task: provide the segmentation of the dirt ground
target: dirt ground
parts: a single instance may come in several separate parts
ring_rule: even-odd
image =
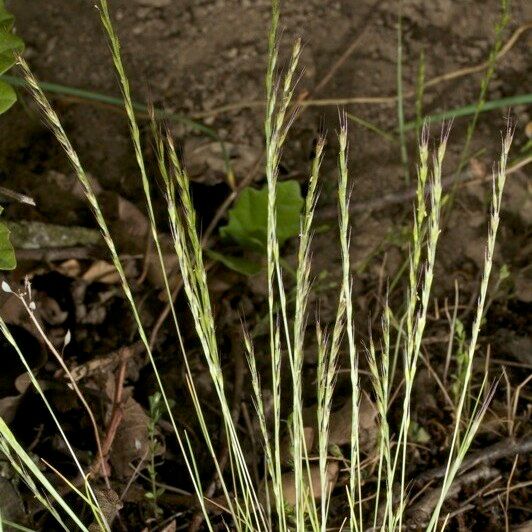
[[[109,0],[134,99],[201,122],[227,143],[237,182],[250,175],[263,151],[264,79],[270,11],[269,0]],[[310,100],[294,123],[282,161],[282,177],[299,180],[304,190],[317,133],[327,130],[328,142],[323,170],[313,265],[320,289],[313,300],[324,323],[334,317],[339,260],[335,229],[336,139],[339,109],[344,109],[397,138],[396,82],[398,1],[372,0],[289,0],[282,3],[281,64],[285,64],[295,38],[302,37],[301,78],[296,92]],[[446,344],[438,341],[449,329],[444,309],[454,301],[456,280],[460,287],[460,318],[470,324],[480,281],[489,209],[491,167],[498,159],[508,108],[481,113],[464,170],[474,179],[459,188],[440,241],[430,324],[429,365],[423,367],[419,396],[415,409],[416,422],[430,434],[431,444],[418,449],[418,467],[408,473],[412,476],[443,462],[450,412],[442,413],[441,393],[431,371],[443,368]],[[478,375],[487,367],[493,379],[503,375],[486,423],[473,449],[481,449],[510,436],[529,437],[530,392],[522,392],[515,411],[516,427],[508,428],[507,403],[532,368],[531,320],[532,282],[530,277],[532,200],[529,166],[513,171],[507,182],[489,306],[479,352]],[[368,319],[377,326],[386,278],[394,279],[406,259],[412,199],[401,199],[406,186],[398,144],[350,121],[349,167],[354,181],[352,251],[359,341],[367,339]],[[137,341],[135,328],[116,280],[86,272],[108,256],[99,246],[63,245],[55,258],[44,245],[30,246],[19,238],[19,267],[9,278],[14,285],[30,274],[34,289],[45,303],[47,332],[59,341],[69,329],[73,338],[64,355],[71,366],[84,363]],[[125,118],[118,107],[77,97],[49,94],[86,169],[98,184],[122,252],[127,255],[130,278],[141,278],[147,242],[142,188]],[[36,199],[36,208],[14,202],[4,205],[6,219],[95,229],[96,225],[76,186],[68,163],[27,93],[20,89],[20,102],[0,118],[0,184]],[[38,80],[119,97],[120,92],[100,20],[92,0],[56,0],[5,3],[16,18],[16,30],[26,43],[25,56]],[[405,95],[415,90],[422,52],[427,80],[483,63],[489,56],[500,11],[499,0],[403,0],[403,75]],[[192,179],[194,197],[203,229],[207,226],[229,192],[218,142],[178,120],[167,120]],[[223,351],[232,353],[235,327],[242,311],[255,327],[265,309],[264,276],[244,277],[215,264],[211,282]],[[509,509],[480,492],[468,510],[452,519],[452,530],[504,530],[505,511],[513,529],[531,518],[527,488],[513,490]],[[529,26],[498,62],[485,99],[495,100],[532,92]],[[13,427],[36,454],[47,457],[68,472],[68,464],[47,423],[31,411],[39,401],[28,394],[11,410]],[[80,410],[73,396],[51,385],[59,367],[37,346],[18,314],[0,300],[0,311],[17,323],[68,430],[74,434]],[[483,71],[436,83],[424,91],[423,112],[427,116],[477,102]],[[165,321],[154,341],[170,394],[183,406],[176,415],[185,428],[194,424],[181,368],[175,366],[175,334]],[[161,280],[148,267],[148,277],[135,288],[145,323],[152,329],[163,307]],[[142,480],[131,487],[117,530],[152,530],[142,510]],[[156,383],[141,362],[129,368],[128,379],[132,409],[146,408]],[[185,490],[190,488],[176,447],[167,443],[162,482]],[[470,116],[454,120],[444,171],[447,176],[457,168]],[[520,458],[514,471],[512,455],[496,462],[501,477],[495,487],[530,482],[526,459]],[[166,518],[178,510],[176,527],[187,526],[194,505],[168,490],[161,499]],[[532,18],[532,4],[526,0],[514,0],[503,43]],[[532,119],[530,107],[518,106],[511,110],[516,126],[513,155],[527,143],[526,129]],[[182,294],[177,298],[185,325],[185,339],[197,360],[193,369],[201,386],[204,371]],[[114,458],[117,486],[123,487],[130,473],[129,462],[137,458],[134,451]],[[12,386],[21,369],[14,363],[0,382],[0,398],[17,396]],[[141,120],[145,154],[151,170],[156,167],[147,120]],[[81,453],[89,454],[90,427],[82,426],[76,441]],[[411,177],[415,177],[416,139],[412,131],[407,135]],[[93,401],[99,404],[106,384],[95,380],[87,387]],[[406,121],[415,119],[415,98],[405,97]],[[481,490],[482,482],[464,488],[462,501]],[[371,202],[396,193],[397,197],[372,210]],[[309,383],[314,375],[312,353],[307,357]],[[12,512],[31,522],[28,508]],[[260,165],[253,181],[265,183]],[[440,124],[433,124],[430,133],[438,139]],[[285,253],[291,260],[295,248],[289,243]],[[460,509],[460,500],[453,500],[448,509]],[[220,252],[223,245],[215,238],[212,245]],[[366,101],[378,97],[391,97],[385,102]],[[399,287],[393,297],[400,301],[403,294]],[[367,100],[343,104],[348,98]],[[204,383],[207,399],[213,392]],[[210,423],[219,423],[214,411]]]

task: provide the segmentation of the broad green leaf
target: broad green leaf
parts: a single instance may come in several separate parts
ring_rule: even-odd
[[[0,30],[5,30],[10,31],[12,28],[14,20],[14,16],[12,15],[5,9],[4,0],[0,0]]]
[[[24,48],[24,42],[17,36],[7,31],[0,29],[0,74],[3,73],[14,65],[15,61],[15,52],[21,53]]]
[[[267,225],[268,191],[266,186],[259,190],[249,187],[244,189],[236,201],[234,207],[229,211],[228,224],[219,230],[222,237],[231,239],[244,248],[264,251],[267,246]],[[296,181],[292,180],[278,183],[277,188],[277,235],[280,245],[290,238],[299,234],[300,226],[300,214],[304,201],[301,195],[300,186]]]
[[[208,256],[217,261],[220,262],[230,269],[242,274],[250,276],[259,273],[262,268],[261,265],[256,262],[240,257],[231,256],[219,253],[211,250],[207,250]]]
[[[16,101],[16,93],[12,87],[12,86],[0,80],[0,114],[1,114],[8,110]]]
[[[10,241],[9,237],[10,231],[4,224],[0,222],[0,270],[13,270],[16,266],[16,261],[14,249]]]

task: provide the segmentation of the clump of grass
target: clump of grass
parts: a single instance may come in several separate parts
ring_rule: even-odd
[[[189,355],[184,347],[158,237],[150,186],[138,127],[118,43],[105,0],[100,0],[100,11],[123,93],[125,107],[145,195],[151,231],[162,270],[186,375],[186,380],[206,449],[217,473],[228,527],[235,530],[326,530],[330,520],[330,468],[332,461],[329,443],[330,419],[340,353],[345,349],[348,355],[352,408],[348,457],[349,477],[344,525],[359,532],[370,527],[386,530],[400,529],[405,523],[408,494],[407,470],[412,397],[433,282],[442,203],[441,173],[450,127],[443,127],[440,142],[431,159],[428,128],[424,127],[420,138],[416,204],[414,212],[404,318],[392,328],[392,311],[386,302],[382,318],[381,352],[378,356],[373,338],[362,353],[356,342],[350,251],[348,136],[345,119],[342,115],[339,132],[338,183],[339,241],[341,252],[341,273],[336,317],[330,329],[316,323],[318,360],[316,390],[317,457],[313,457],[307,445],[303,415],[303,363],[311,278],[312,229],[325,139],[319,139],[310,171],[308,192],[301,221],[294,307],[288,304],[276,226],[276,188],[280,158],[293,117],[290,111],[301,47],[297,41],[284,75],[279,75],[278,58],[279,1],[274,0],[269,41],[269,61],[266,78],[267,107],[265,121],[266,164],[265,169],[268,190],[267,253],[269,352],[272,376],[269,384],[272,406],[271,420],[266,407],[259,363],[252,337],[244,330],[243,335],[264,459],[264,479],[257,485],[239,435],[234,414],[228,400],[201,243],[187,175],[179,161],[172,138],[152,120],[155,151],[164,188],[168,221],[191,315],[218,402],[229,457],[227,473],[218,458],[189,365]],[[160,403],[164,405],[187,468],[207,529],[214,530],[215,524],[208,509],[197,461],[198,454],[187,434],[175,421],[133,294],[98,201],[80,161],[60,121],[23,59],[19,60],[30,89],[47,122],[66,153],[85,192],[117,270],[160,389]],[[470,389],[472,370],[492,263],[511,135],[508,130],[494,181],[491,218],[483,278],[475,319],[457,383],[457,401],[452,441],[438,503],[427,522],[428,530],[437,529],[444,500],[478,428],[487,404],[478,398],[472,414],[466,419],[464,408]],[[368,359],[374,396],[378,413],[378,469],[373,508],[367,511],[362,475],[359,422],[362,387],[359,375],[360,359]],[[19,445],[5,423],[0,423],[0,443],[2,450],[37,497],[45,489],[52,498],[38,498],[62,527],[66,528],[55,504],[82,530],[88,530],[67,503],[50,484]],[[295,504],[286,504],[287,487],[282,454],[282,405],[290,400],[289,426],[292,463],[291,480],[295,489]],[[388,412],[398,363],[402,364],[404,379],[400,424],[396,439],[392,433]],[[102,530],[110,529],[104,513],[99,508],[91,482],[72,453],[83,477],[86,494],[74,488],[79,498],[93,510],[94,524]],[[68,440],[31,371],[33,381],[68,446]],[[26,363],[6,325],[0,318],[1,331]],[[288,375],[292,388],[288,398],[281,391],[281,375]],[[154,513],[158,507],[154,462],[151,469]]]

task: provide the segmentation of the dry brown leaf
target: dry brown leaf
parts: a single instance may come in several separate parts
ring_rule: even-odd
[[[171,237],[162,233],[159,237],[165,268],[169,275],[170,288],[172,289],[176,287],[180,280],[176,274],[178,270],[178,260]],[[152,285],[158,288],[164,287],[164,277],[162,273],[159,259],[157,254],[153,248],[155,246],[151,246],[147,259],[147,279]]]
[[[177,528],[177,524],[175,520],[172,521],[172,522],[167,525],[162,529],[161,528],[161,532],[176,532]]]
[[[149,227],[149,221],[145,214],[131,202],[115,193],[104,191],[99,196],[104,214],[110,225],[113,236],[119,247],[129,252],[140,251],[145,247],[145,238],[148,233]]]
[[[12,422],[17,412],[18,406],[31,383],[30,377],[21,361],[17,352],[5,338],[0,337],[0,354],[2,358],[2,364],[0,374],[0,415],[8,424]],[[42,350],[39,342],[25,329],[16,325],[10,325],[9,329],[16,343],[24,354],[26,361],[34,371],[46,364],[46,352]]]
[[[514,532],[532,532],[532,519],[528,521],[524,522],[516,526],[513,529]]]
[[[39,337],[38,332],[33,324],[20,300],[12,293],[6,293],[0,290],[0,313],[4,321],[8,324],[13,325],[17,325],[25,329],[36,337]],[[19,287],[11,287],[13,291]]]
[[[366,392],[362,392],[359,409],[359,444],[362,451],[369,452],[373,449],[376,441],[378,432],[377,419],[378,411]],[[330,420],[329,443],[333,445],[345,445],[351,442],[351,437],[352,401],[349,399],[341,409],[331,414]]]
[[[227,177],[226,164],[223,155],[222,148],[219,142],[195,138],[191,138],[186,140],[184,148],[184,161],[188,175],[192,181],[203,183],[206,185],[213,185],[225,182]],[[256,147],[242,144],[236,144],[225,142],[224,147],[230,159],[232,169],[235,176],[240,177],[248,174],[252,168],[260,154]]]
[[[30,375],[26,372],[16,377],[14,385],[19,395],[7,396],[0,399],[0,417],[9,425],[15,417],[19,404],[31,383]]]
[[[63,310],[56,299],[50,297],[43,294],[38,299],[37,307],[43,320],[50,325],[57,326],[65,322],[68,316],[68,312]]]
[[[14,419],[18,409],[18,407],[22,398],[22,394],[14,396],[10,396],[4,397],[0,399],[0,416],[4,421],[5,423],[10,424]]]
[[[280,450],[281,462],[283,466],[287,466],[293,462],[292,448],[293,449],[290,435],[286,434],[281,441]],[[309,453],[310,453],[314,446],[316,427],[306,426],[304,428],[304,435],[305,447]]]
[[[81,265],[77,259],[68,259],[60,264],[55,268],[58,272],[65,276],[72,278],[78,278],[81,272]]]
[[[120,282],[120,277],[114,265],[104,260],[98,260],[93,263],[83,275],[82,279],[88,283],[97,282],[107,284],[116,284]]]
[[[128,361],[127,368],[127,377],[128,381],[136,382],[138,380],[140,368],[144,365],[143,354],[145,349],[141,340],[130,345],[122,347],[116,350],[99,357],[95,357],[85,363],[76,366],[70,369],[71,377],[76,381],[96,375],[94,374],[104,373],[113,375],[121,360],[125,357]],[[60,371],[55,375],[60,376],[64,376],[64,372]],[[113,393],[108,397],[112,400]]]
[[[0,483],[1,517],[6,520],[17,523],[21,525],[28,525],[28,514],[24,506],[24,503],[22,498],[15,487],[16,481],[11,481],[3,476],[0,476]],[[15,530],[11,527],[7,527],[3,530]]]
[[[116,194],[108,192],[104,192],[99,196],[102,201],[105,216],[109,221],[112,233],[119,248],[128,253],[145,256],[146,254],[147,279],[154,286],[158,288],[164,287],[164,280],[158,256],[153,245],[148,246],[148,238],[151,238],[149,221],[146,215],[131,202]],[[175,253],[174,245],[170,236],[166,234],[159,234],[159,240],[166,269],[171,279],[175,277],[172,273],[177,270],[178,259]],[[171,288],[176,285],[171,284]]]
[[[488,172],[488,168],[486,164],[482,161],[474,157],[469,160],[469,168],[472,176],[477,179],[481,179],[485,177]]]
[[[130,462],[143,458],[147,451],[149,441],[147,428],[149,419],[143,408],[133,398],[129,397],[122,406],[123,417],[115,438],[111,451],[110,460],[116,474],[122,478],[130,475],[131,471],[129,466]]]
[[[286,504],[295,505],[296,501],[296,494],[295,477],[293,472],[282,474],[283,496]],[[321,496],[321,485],[320,470],[318,465],[312,465],[309,469],[311,489],[315,499],[318,500]],[[337,461],[331,461],[327,464],[326,479],[328,485],[327,489],[329,493],[332,491],[336,485],[339,471],[339,466]]]
[[[117,515],[119,510],[123,507],[123,505],[117,493],[111,489],[96,489],[95,494],[103,515],[108,525],[111,525]],[[102,529],[99,524],[94,521],[89,527],[89,532],[98,532]]]
[[[365,452],[371,452],[375,444],[377,436],[377,417],[378,411],[366,392],[362,392],[359,410],[359,442],[361,450]],[[329,432],[329,444],[339,446],[349,444],[351,440],[351,429],[352,403],[349,399],[339,410],[331,413]],[[306,448],[309,453],[313,450],[316,439],[317,423],[317,417],[316,405],[303,409],[303,418]],[[287,433],[281,442],[281,456],[282,464],[286,466],[292,463],[291,444],[290,437]]]

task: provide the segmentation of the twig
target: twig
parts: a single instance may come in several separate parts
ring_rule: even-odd
[[[26,204],[32,206],[36,206],[34,199],[24,194],[17,192],[5,187],[0,186],[0,195],[2,195],[15,200],[20,203]]]
[[[422,527],[427,524],[431,514],[435,507],[440,496],[441,486],[429,491],[425,496],[421,498],[419,502],[412,506],[407,513],[409,517],[407,526],[414,528]],[[455,480],[451,486],[447,494],[446,499],[452,498],[459,494],[463,487],[477,482],[480,480],[487,480],[499,475],[499,470],[484,465],[476,470]]]
[[[140,355],[144,350],[142,342],[138,341],[130,345],[111,352],[103,356],[97,357],[90,360],[88,362],[75,367],[70,370],[71,376],[76,382],[92,374],[97,371],[111,371],[124,360]],[[59,374],[64,376],[64,371]]]
[[[16,256],[18,260],[28,260],[44,262],[53,262],[71,259],[84,260],[88,259],[103,258],[108,257],[104,249],[96,246],[75,246],[71,247],[60,247],[33,249],[16,249]]]
[[[122,403],[123,392],[126,372],[128,359],[130,358],[128,355],[128,348],[124,348],[117,373],[113,398],[111,418],[107,429],[105,438],[102,444],[102,450],[106,459],[112,446],[118,428],[123,418]]]
[[[473,454],[464,460],[460,468],[459,473],[460,474],[482,464],[486,464],[504,458],[518,454],[526,454],[532,452],[532,435],[520,440],[516,440],[509,438],[492,445]],[[432,480],[443,478],[446,472],[446,466],[431,469],[421,474],[414,480],[413,484],[418,486],[423,485]]]

